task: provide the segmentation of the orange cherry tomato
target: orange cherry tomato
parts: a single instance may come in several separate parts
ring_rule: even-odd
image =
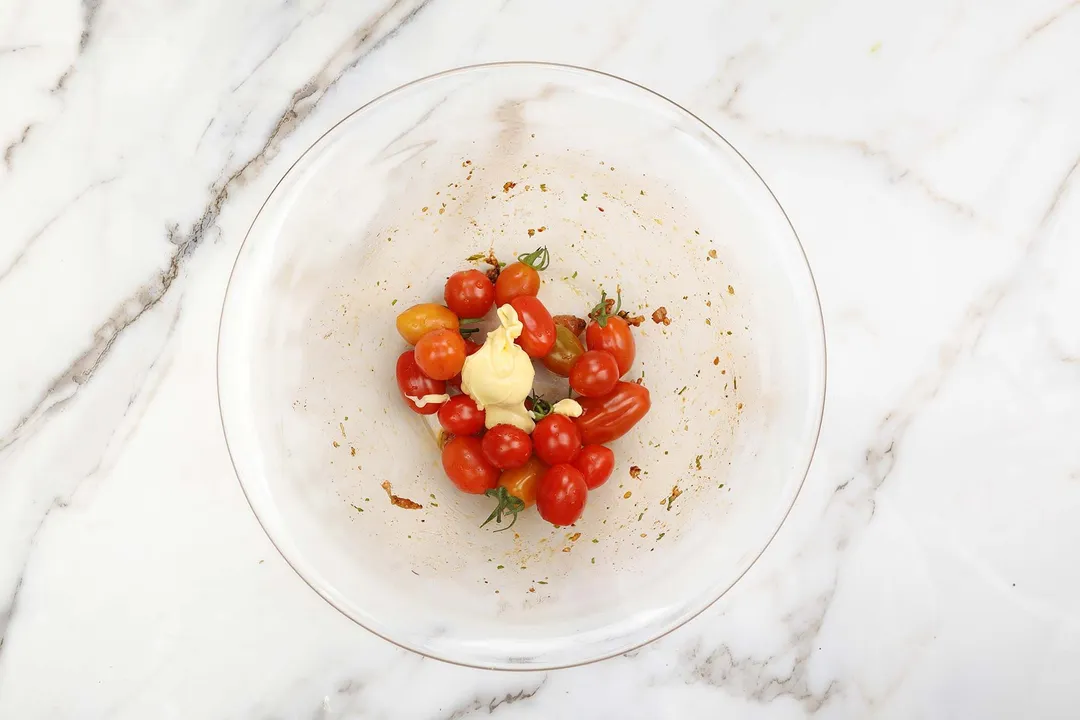
[[[500,307],[510,302],[517,297],[526,296],[535,297],[539,292],[541,281],[539,271],[545,270],[549,266],[550,258],[547,247],[541,247],[531,253],[519,256],[518,262],[512,263],[501,270],[495,284],[495,306]]]
[[[413,306],[399,314],[396,320],[396,326],[399,333],[408,344],[415,345],[425,335],[437,329],[446,329],[457,330],[459,326],[459,318],[447,307],[433,303],[425,303]]]
[[[537,486],[541,477],[549,467],[534,455],[523,466],[504,471],[500,476],[498,484],[506,489],[509,494],[519,499],[524,503],[524,507],[530,507],[535,503]]]
[[[443,328],[432,331],[422,337],[416,344],[415,350],[416,362],[425,375],[436,380],[449,380],[461,372],[466,356],[465,341],[457,331]]]

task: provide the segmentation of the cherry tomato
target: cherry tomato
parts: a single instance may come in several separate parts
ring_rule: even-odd
[[[433,379],[425,375],[417,364],[413,350],[407,350],[398,358],[396,366],[396,377],[398,386],[406,402],[414,412],[424,415],[430,415],[439,411],[440,404],[426,404],[423,408],[419,407],[405,396],[422,397],[426,395],[439,395],[445,393],[445,382]]]
[[[614,388],[620,377],[619,367],[613,355],[607,352],[595,350],[589,350],[582,355],[572,367],[569,377],[570,387],[579,394],[586,397],[599,397],[607,394]]]
[[[459,321],[458,316],[444,306],[432,303],[425,303],[412,306],[400,314],[396,320],[396,326],[399,333],[408,344],[414,345],[425,335],[434,330],[444,328],[454,330],[459,329]]]
[[[496,467],[502,470],[517,468],[523,466],[532,455],[532,443],[529,435],[522,430],[514,426],[506,424],[499,424],[489,430],[482,438],[482,449],[487,460]]]
[[[438,417],[441,425],[449,434],[460,436],[476,435],[484,430],[486,414],[484,410],[479,409],[473,399],[466,395],[456,395],[441,405],[438,411]]]
[[[449,380],[461,372],[466,356],[465,341],[457,331],[443,328],[433,331],[423,336],[416,344],[415,350],[416,362],[424,374],[436,380]]]
[[[542,364],[551,372],[562,377],[568,377],[575,361],[585,353],[585,349],[578,337],[568,328],[562,325],[557,325],[555,343],[551,350],[542,360]]]
[[[634,426],[647,413],[651,406],[649,391],[642,385],[619,381],[611,393],[599,398],[582,397],[578,401],[584,413],[574,421],[584,444],[605,444],[622,436]]]
[[[629,326],[626,321],[617,316],[608,316],[603,328],[596,320],[591,320],[586,329],[586,345],[589,350],[598,350],[610,353],[616,360],[620,377],[626,374],[632,366],[635,356],[635,342]]]
[[[480,439],[473,437],[460,436],[452,439],[444,446],[442,453],[442,461],[445,472],[458,489],[471,494],[482,494],[498,485],[499,471],[487,461],[482,452]]]
[[[591,444],[585,446],[571,464],[581,472],[588,488],[592,490],[606,482],[610,476],[614,468],[615,457],[613,451],[602,445]]]
[[[481,345],[465,337],[465,352],[466,358],[474,354],[481,349]],[[460,389],[461,381],[461,375],[460,372],[449,380],[447,382],[448,386],[451,386],[457,389]]]
[[[515,342],[532,358],[543,358],[549,353],[555,344],[556,334],[556,327],[548,311],[538,298],[530,296],[520,296],[512,300],[510,304],[516,312],[523,326],[523,331]]]
[[[509,494],[521,500],[527,508],[535,504],[537,487],[540,479],[549,467],[534,455],[522,466],[504,471],[499,478],[499,485],[505,487]]]
[[[536,269],[522,262],[514,262],[502,269],[495,283],[494,289],[496,306],[500,307],[510,302],[517,297],[528,296],[534,297],[538,294],[541,282],[539,274]]]
[[[578,429],[572,420],[562,415],[551,414],[543,418],[537,423],[532,436],[534,451],[539,458],[549,465],[572,462],[580,451],[582,444]]]
[[[571,465],[559,464],[551,467],[541,478],[536,491],[536,504],[541,517],[550,523],[559,526],[567,526],[573,524],[581,515],[586,502],[588,489],[581,472]]]
[[[487,314],[493,304],[495,296],[494,285],[483,272],[475,269],[455,272],[447,281],[444,292],[444,297],[447,307],[460,318],[480,318]]]

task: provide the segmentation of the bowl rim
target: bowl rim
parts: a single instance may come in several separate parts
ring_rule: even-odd
[[[396,646],[424,657],[463,667],[514,672],[548,671],[583,666],[635,651],[674,632],[702,614],[731,590],[754,566],[772,543],[787,520],[806,482],[820,439],[827,395],[828,363],[826,331],[819,290],[803,244],[789,216],[770,186],[744,155],[718,131],[699,116],[674,100],[644,85],[605,71],[564,63],[529,60],[509,60],[464,65],[422,76],[383,92],[349,112],[316,138],[288,167],[259,206],[238,248],[229,274],[218,322],[218,333],[215,352],[215,380],[222,433],[234,475],[251,510],[264,533],[280,556],[304,582],[338,612],[368,632]],[[734,152],[766,190],[790,229],[803,262],[815,302],[820,330],[820,347],[822,362],[816,426],[801,477],[778,523],[746,568],[715,596],[675,620],[669,627],[661,628],[649,638],[634,642],[629,646],[576,661],[527,665],[509,663],[481,664],[433,653],[394,638],[367,626],[348,613],[304,574],[282,550],[258,513],[238,470],[227,431],[221,391],[222,358],[221,351],[224,319],[238,266],[252,231],[266,207],[286,178],[322,141],[355,116],[413,87],[448,77],[480,70],[495,70],[505,68],[529,68],[572,72],[614,81],[637,89],[667,104],[694,121]]]

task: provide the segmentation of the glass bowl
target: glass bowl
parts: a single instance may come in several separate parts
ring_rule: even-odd
[[[585,663],[631,650],[685,623],[715,601],[748,570],[780,527],[805,478],[819,432],[825,385],[824,331],[815,286],[797,236],[771,191],[741,155],[700,119],[663,97],[623,79],[579,68],[533,63],[503,63],[454,70],[406,84],[351,113],[305,152],[265,200],[239,252],[224,303],[218,350],[219,401],[229,452],[246,496],[271,541],[303,579],[338,610],[386,640],[433,658],[484,668],[536,670]],[[394,381],[395,358],[407,347],[395,331],[395,315],[417,302],[440,302],[446,277],[489,249],[505,261],[540,245],[551,249],[540,297],[554,313],[586,314],[601,292],[622,289],[623,307],[646,318],[636,332],[638,356],[628,379],[643,378],[652,395],[652,411],[630,434],[612,444],[618,463],[610,481],[590,493],[584,515],[573,527],[557,529],[527,510],[509,533],[478,527],[492,508],[492,499],[458,493],[442,473],[434,423],[405,408]],[[390,503],[391,492],[424,506],[410,511]],[[663,307],[670,325],[651,319]]]

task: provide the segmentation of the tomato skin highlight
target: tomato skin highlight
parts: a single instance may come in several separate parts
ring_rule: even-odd
[[[482,494],[498,485],[499,471],[487,461],[482,452],[480,440],[474,437],[454,437],[444,447],[442,453],[442,462],[445,473],[458,489],[470,494]]]
[[[547,355],[542,358],[542,364],[551,372],[562,377],[568,377],[574,364],[585,352],[585,348],[577,336],[573,334],[572,330],[563,325],[556,325],[556,337],[554,345]]]
[[[584,412],[575,422],[582,442],[587,445],[608,443],[621,437],[646,415],[651,406],[650,392],[641,384],[619,381],[611,393],[599,398],[582,397],[578,401]]]
[[[584,446],[572,464],[581,473],[589,490],[595,489],[605,483],[610,477],[613,471],[615,462],[614,452],[608,448],[601,445],[592,444]]]
[[[506,488],[509,494],[521,500],[527,508],[535,504],[537,487],[541,478],[548,470],[548,466],[537,457],[533,455],[523,466],[507,470],[501,474],[498,484]]]
[[[447,307],[459,318],[481,318],[489,312],[494,302],[495,296],[494,286],[484,272],[474,269],[455,272],[448,278],[444,291],[444,299]]]
[[[520,261],[509,264],[501,270],[494,286],[495,296],[495,305],[499,307],[508,303],[518,297],[527,296],[536,297],[539,291],[541,282],[539,274],[536,269]]]
[[[632,367],[636,352],[636,345],[629,325],[621,318],[617,316],[609,316],[604,327],[600,327],[599,322],[591,320],[586,329],[586,345],[589,350],[597,350],[610,353],[616,360],[620,377],[624,376]]]
[[[423,415],[430,415],[439,411],[440,405],[436,404],[428,404],[423,407],[419,407],[405,396],[421,397],[428,395],[437,395],[445,393],[446,382],[433,379],[425,375],[417,364],[413,350],[407,350],[399,356],[396,365],[396,378],[398,386],[404,400],[413,411]]]
[[[536,501],[537,509],[543,519],[554,525],[561,526],[569,526],[579,519],[585,507],[588,491],[585,481],[580,471],[568,464],[559,464],[551,467],[541,478],[536,491]]]
[[[544,462],[549,465],[566,464],[570,463],[576,458],[582,447],[582,442],[576,425],[571,419],[561,415],[552,414],[543,418],[537,423],[532,436],[533,445],[535,454]]]
[[[440,424],[449,434],[459,436],[470,436],[479,434],[484,430],[486,414],[484,410],[479,409],[473,399],[466,395],[455,395],[439,407],[438,413]]]
[[[555,343],[556,337],[556,327],[549,312],[538,298],[530,296],[520,296],[511,301],[510,305],[514,308],[523,326],[523,331],[515,342],[532,358],[543,358],[550,352]]]
[[[526,464],[532,454],[532,443],[529,435],[515,426],[500,424],[488,430],[482,438],[482,450],[487,460],[501,471],[520,467]]]
[[[616,359],[610,353],[596,350],[589,350],[578,359],[572,368],[569,377],[570,387],[579,394],[586,397],[602,397],[613,390],[621,375]]]
[[[456,330],[444,329],[436,329],[422,337],[416,344],[414,351],[417,363],[424,374],[436,380],[449,380],[461,372],[466,355],[464,339]]]
[[[457,330],[460,325],[458,317],[447,307],[433,303],[426,303],[411,306],[396,317],[396,326],[399,333],[408,344],[415,345],[425,335],[435,330],[444,328],[453,330]]]

